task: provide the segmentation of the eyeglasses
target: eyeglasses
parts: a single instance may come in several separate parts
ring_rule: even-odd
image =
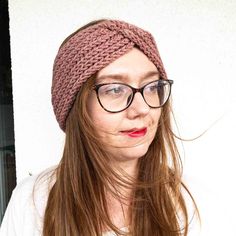
[[[128,84],[118,83],[108,83],[95,85],[93,89],[96,91],[97,97],[98,100],[103,109],[109,112],[114,113],[120,112],[128,108],[131,104],[133,100],[136,93],[140,92],[143,98],[147,105],[151,108],[159,108],[165,105],[169,98],[171,93],[171,87],[173,83],[173,80],[167,80],[159,79],[161,80],[156,80],[149,83],[140,88],[134,88]]]

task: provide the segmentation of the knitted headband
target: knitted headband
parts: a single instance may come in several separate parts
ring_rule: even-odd
[[[61,46],[55,59],[53,71],[53,78],[51,91],[52,95],[52,103],[55,115],[61,129],[65,131],[67,117],[72,107],[78,92],[82,84],[89,78],[97,72],[135,47],[136,47],[140,50],[154,63],[163,79],[167,78],[166,73],[157,48],[154,39],[150,33],[140,28],[125,22],[116,20],[105,20],[101,22],[90,26],[75,33]]]

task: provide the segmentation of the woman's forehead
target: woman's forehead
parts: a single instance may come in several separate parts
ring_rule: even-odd
[[[114,74],[106,74],[99,76],[96,77],[96,82],[103,83],[101,82],[117,81],[125,83],[132,81],[134,77],[137,81],[138,80],[144,81],[151,78],[159,79],[159,73],[156,69],[155,71],[148,71],[144,73],[139,75],[138,78],[126,73]]]
[[[130,77],[137,77],[141,79],[144,79],[148,77],[156,76],[159,74],[157,69],[156,67],[143,52],[135,48],[132,49],[132,50],[117,59],[102,69],[98,72],[96,77],[99,81],[107,79],[123,80],[127,80]]]

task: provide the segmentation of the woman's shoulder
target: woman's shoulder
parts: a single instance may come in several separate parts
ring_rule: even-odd
[[[36,197],[36,200],[39,195],[47,195],[55,181],[55,173],[56,167],[51,167],[38,174],[27,177],[18,183],[14,190],[13,191],[12,197],[15,198],[23,200],[23,199],[27,199],[32,197]]]
[[[29,209],[32,211],[37,211],[41,217],[43,214],[44,210],[50,190],[55,181],[55,167],[51,167],[40,173],[39,174],[30,176],[26,178],[19,182],[13,191],[9,204],[10,207],[13,207],[19,209],[25,209],[23,210]]]
[[[2,224],[0,230],[0,235],[40,235],[42,227],[42,222],[45,209],[47,203],[48,195],[52,186],[55,181],[55,168],[50,168],[34,176],[30,176],[19,182],[13,192],[4,216]]]

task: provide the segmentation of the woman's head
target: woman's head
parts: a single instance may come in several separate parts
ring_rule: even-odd
[[[167,78],[153,38],[149,33],[137,27],[121,21],[114,21],[104,20],[89,26],[72,34],[61,46],[55,61],[52,91],[52,99],[56,116],[62,129],[65,129],[67,118],[75,101],[76,95],[84,84],[89,83],[90,87],[86,86],[90,91],[86,102],[88,110],[88,119],[101,140],[111,154],[115,155],[116,159],[120,162],[132,160],[136,160],[140,157],[145,155],[155,135],[161,114],[161,107],[168,100],[170,93],[171,85]],[[134,90],[142,88],[140,91]]]
[[[156,67],[161,78],[166,79],[166,74],[159,54],[154,39],[151,34],[135,26],[122,21],[112,20],[102,20],[88,25],[77,31],[70,36],[65,40],[60,48],[54,63],[52,91],[52,101],[55,114],[58,122],[63,131],[65,130],[66,120],[75,100],[77,94],[82,84],[92,76],[111,63],[128,52],[135,47],[142,51]]]

